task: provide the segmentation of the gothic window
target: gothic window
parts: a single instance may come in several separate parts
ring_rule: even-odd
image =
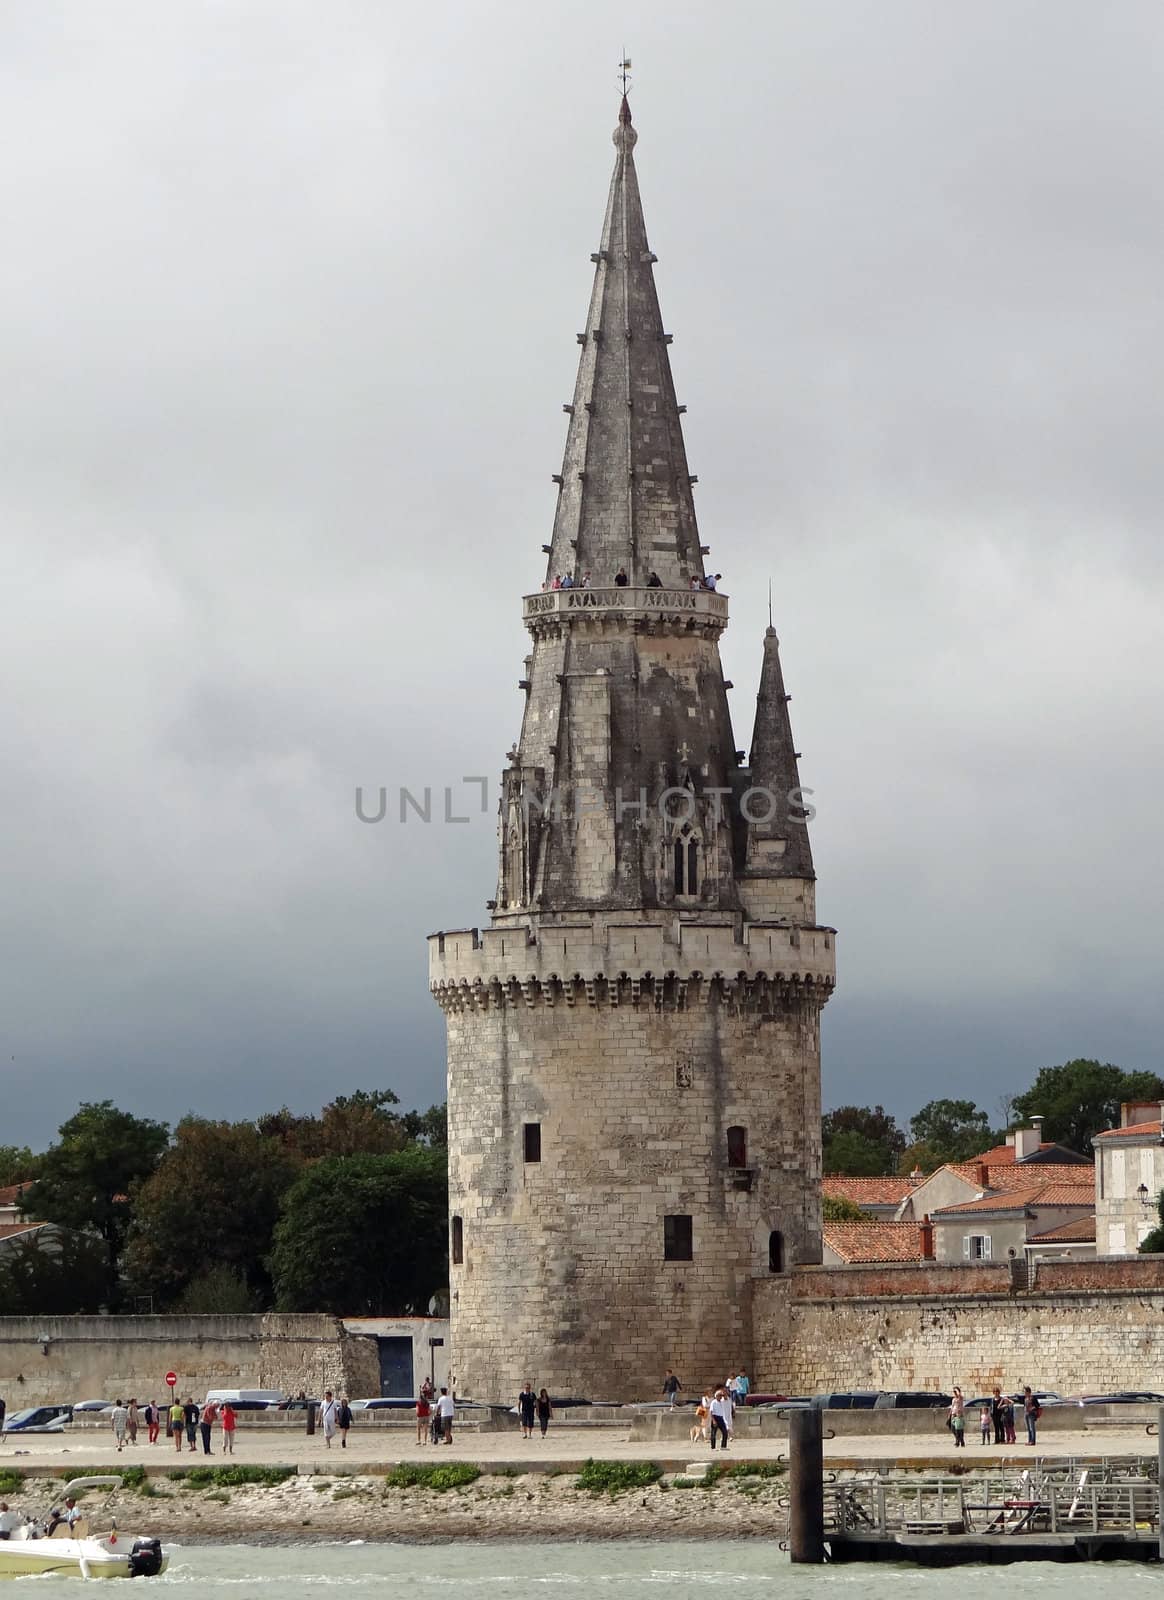
[[[782,1232],[774,1230],[770,1232],[768,1249],[769,1261],[769,1273],[778,1274],[784,1272],[784,1242]]]
[[[524,1159],[525,1163],[541,1163],[541,1130],[540,1123],[524,1123],[523,1130]]]
[[[727,1129],[727,1154],[728,1166],[732,1168],[747,1168],[747,1135],[746,1128],[739,1126],[734,1126]]]
[[[693,1259],[693,1242],[692,1219],[691,1215],[666,1215],[664,1219],[664,1259],[671,1261],[688,1261]]]
[[[463,1219],[455,1214],[451,1219],[451,1256],[452,1264],[463,1264],[464,1256],[463,1233]]]
[[[689,826],[684,828],[673,845],[674,875],[674,891],[677,896],[695,896],[699,893],[698,842]]]

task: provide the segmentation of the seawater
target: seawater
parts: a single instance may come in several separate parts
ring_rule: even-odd
[[[531,1518],[527,1538],[519,1541],[465,1541],[427,1545],[346,1542],[268,1546],[209,1544],[174,1548],[170,1569],[159,1579],[131,1580],[130,1594],[144,1600],[151,1594],[241,1600],[310,1595],[334,1587],[352,1595],[407,1594],[416,1600],[552,1600],[708,1600],[713,1591],[726,1591],[745,1600],[775,1592],[783,1600],[932,1600],[957,1588],[1001,1600],[1145,1600],[1160,1595],[1160,1570],[1124,1563],[1091,1566],[1031,1563],[1002,1567],[966,1567],[937,1571],[882,1565],[794,1568],[774,1543],[736,1539],[653,1542],[546,1542],[539,1538],[536,1518]],[[78,1599],[80,1580],[37,1577],[11,1580],[0,1587],[0,1594],[28,1593],[30,1600]]]

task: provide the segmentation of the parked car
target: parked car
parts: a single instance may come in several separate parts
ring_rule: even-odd
[[[928,1391],[891,1391],[879,1394],[876,1399],[874,1409],[939,1408],[948,1408],[952,1401],[952,1396],[944,1393]]]
[[[387,1397],[381,1396],[348,1401],[352,1412],[361,1411],[394,1410],[408,1410],[414,1408],[416,1403],[415,1397]]]
[[[846,1409],[874,1409],[880,1391],[861,1391],[834,1392],[814,1395],[811,1401],[812,1406],[819,1409],[833,1410]]]
[[[63,1431],[71,1419],[73,1407],[66,1405],[46,1405],[41,1407],[26,1408],[7,1415],[1,1431],[6,1435],[13,1433],[54,1433]]]
[[[309,1407],[319,1408],[322,1402],[316,1398],[301,1398],[286,1399],[268,1408],[283,1411],[305,1411]]]
[[[99,1413],[113,1410],[115,1402],[102,1400],[85,1400],[72,1405],[73,1414],[82,1413]]]
[[[207,1403],[212,1401],[220,1405],[228,1402],[235,1411],[253,1411],[277,1408],[287,1397],[283,1391],[254,1389],[223,1389],[208,1391],[205,1398]]]
[[[811,1401],[806,1397],[801,1397],[770,1393],[750,1391],[743,1402],[746,1407],[791,1405],[796,1406],[808,1405]]]

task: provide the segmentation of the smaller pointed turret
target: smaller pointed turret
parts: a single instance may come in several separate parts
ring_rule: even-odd
[[[790,916],[814,920],[814,870],[803,798],[779,653],[779,638],[771,625],[765,632],[763,657],[748,775],[753,794],[747,805],[746,852],[741,887],[752,916]]]

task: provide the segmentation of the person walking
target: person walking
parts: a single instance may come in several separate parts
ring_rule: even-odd
[[[537,1401],[537,1397],[528,1378],[518,1396],[518,1407],[523,1439],[532,1439]]]
[[[339,1408],[335,1400],[331,1389],[326,1389],[323,1404],[320,1409],[319,1422],[323,1434],[326,1448],[330,1449],[337,1428]]]
[[[962,1390],[959,1386],[955,1385],[949,1410],[949,1426],[952,1433],[955,1448],[965,1448],[965,1402]]]
[[[1015,1409],[1013,1399],[1009,1396],[1003,1396],[1003,1414],[1004,1442],[1011,1445],[1016,1442],[1015,1427]]]
[[[1025,1385],[1023,1392],[1023,1405],[1027,1436],[1027,1444],[1033,1447],[1036,1443],[1036,1433],[1037,1423],[1041,1415],[1041,1408],[1033,1393],[1030,1385]]]
[[[416,1442],[421,1445],[427,1444],[430,1424],[429,1420],[431,1412],[430,1395],[425,1390],[430,1388],[426,1380],[418,1395],[415,1409],[416,1419]]]
[[[223,1453],[233,1454],[236,1425],[236,1415],[231,1404],[227,1401],[222,1403],[219,1410],[223,1439]]]
[[[717,1434],[722,1437],[722,1449],[727,1450],[732,1418],[731,1403],[724,1388],[716,1388],[710,1407],[710,1425],[711,1431],[710,1448],[715,1451]]]
[[[677,1396],[681,1389],[681,1383],[671,1368],[667,1368],[662,1387],[662,1391],[669,1405],[673,1410],[677,1404]]]
[[[182,1447],[182,1442],[184,1423],[184,1409],[181,1403],[174,1398],[168,1412],[168,1430],[174,1441],[175,1448],[180,1454]]]
[[[547,1390],[543,1387],[539,1392],[537,1399],[537,1415],[540,1427],[540,1432],[542,1439],[546,1436],[549,1423],[553,1415],[553,1408]]]
[[[737,1391],[740,1405],[745,1405],[747,1401],[747,1397],[750,1391],[750,1381],[745,1371],[741,1369],[737,1376]]]
[[[128,1417],[128,1410],[123,1400],[119,1399],[116,1403],[110,1418],[112,1430],[117,1443],[117,1449],[120,1454],[124,1446],[126,1437]]]
[[[986,1446],[991,1442],[992,1422],[992,1411],[990,1403],[984,1403],[981,1408],[980,1417],[981,1445]]]
[[[141,1416],[136,1398],[131,1398],[128,1403],[127,1412],[127,1437],[130,1445],[136,1445]]]
[[[143,1414],[147,1429],[148,1444],[152,1445],[156,1443],[160,1429],[160,1414],[156,1403],[151,1400],[147,1403]]]
[[[441,1387],[440,1396],[437,1402],[437,1414],[440,1422],[443,1444],[451,1444],[455,1404],[446,1387]]]
[[[189,1395],[183,1409],[184,1427],[189,1450],[196,1453],[197,1449],[196,1438],[200,1412],[199,1406]]]
[[[202,1410],[199,1425],[203,1449],[203,1453],[208,1456],[212,1454],[211,1437],[213,1424],[217,1417],[218,1409],[214,1401],[208,1401]]]
[[[341,1447],[346,1448],[348,1430],[352,1424],[353,1418],[348,1398],[344,1393],[340,1395],[337,1423],[341,1437]]]

